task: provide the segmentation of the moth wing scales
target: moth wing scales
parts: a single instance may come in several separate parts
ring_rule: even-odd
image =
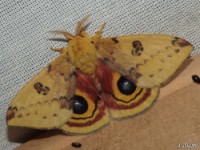
[[[45,68],[37,75],[24,86],[11,102],[7,112],[7,124],[11,126],[18,126],[45,129],[57,128],[65,124],[70,118],[72,114],[71,103],[70,99],[73,94],[75,87],[75,78],[72,74],[74,69],[72,65],[67,62],[64,55],[60,55],[57,59],[52,62],[49,66]]]
[[[70,120],[64,125],[60,128],[64,133],[69,134],[84,134],[92,132],[97,130],[103,127],[109,123],[109,115],[105,105],[102,99],[100,98],[98,88],[97,90],[96,84],[93,79],[89,76],[78,71],[77,72],[77,84],[75,92],[75,95],[78,96],[82,97],[85,102],[87,103],[87,108],[84,112],[80,113],[76,113],[76,110],[74,111],[72,116]]]
[[[123,75],[127,76],[135,82],[138,86],[148,88],[158,86],[168,80],[190,54],[193,48],[191,44],[185,40],[180,38],[168,35],[158,34],[145,34],[141,35],[123,36],[116,37],[104,38],[100,39],[97,43],[97,52],[99,57],[109,66],[116,71]]]
[[[158,86],[153,88],[141,88],[136,86],[124,77],[119,74],[100,61],[99,61],[97,69],[97,77],[101,85],[103,92],[103,99],[106,106],[107,107],[110,114],[111,118],[116,119],[131,117],[138,115],[138,114],[143,112],[150,108],[157,98],[159,94],[159,88]],[[125,87],[129,87],[130,88],[125,88]]]

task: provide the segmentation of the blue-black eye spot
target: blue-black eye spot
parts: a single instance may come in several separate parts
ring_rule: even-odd
[[[84,97],[76,95],[75,95],[73,99],[73,112],[76,114],[81,114],[85,113],[88,109],[88,105],[87,102]]]
[[[136,86],[133,82],[126,78],[122,76],[121,76],[117,83],[118,88],[121,93],[125,95],[130,95],[136,90]]]

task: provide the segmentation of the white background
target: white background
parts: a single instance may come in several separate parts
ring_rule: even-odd
[[[56,36],[50,35],[46,31],[57,29],[62,29],[70,32],[74,32],[75,24],[81,19],[91,13],[90,21],[91,23],[87,31],[92,35],[99,27],[103,22],[107,22],[103,36],[113,36],[146,33],[162,33],[169,34],[181,37],[187,40],[194,45],[195,49],[192,54],[196,54],[199,50],[200,42],[199,38],[200,32],[200,0],[151,0],[104,0],[100,1],[90,0],[47,0],[43,1],[37,0],[0,0],[0,83],[0,145],[2,150],[11,149],[19,144],[11,141],[10,143],[7,138],[7,128],[5,120],[5,115],[8,105],[11,100],[27,81],[29,80],[45,66],[54,59],[54,58],[58,53],[51,51],[49,47],[63,46],[67,43],[60,42],[62,43],[47,40]]]

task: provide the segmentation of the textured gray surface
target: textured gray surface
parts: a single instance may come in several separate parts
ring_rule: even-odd
[[[172,0],[168,1],[164,0],[151,1],[147,0],[109,0],[99,1],[89,0],[85,1],[77,0],[59,0],[61,1],[51,0],[42,1],[36,0],[0,0],[0,46],[1,50],[0,55],[0,120],[1,124],[0,129],[0,145],[2,150],[6,149],[11,149],[19,144],[11,141],[10,143],[7,138],[5,116],[6,110],[10,101],[28,80],[32,78],[37,73],[55,57],[57,53],[50,51],[50,47],[63,46],[66,44],[47,40],[55,36],[47,34],[47,31],[55,29],[62,29],[70,32],[74,31],[75,24],[86,15],[91,14],[90,21],[91,23],[88,29],[89,34],[93,34],[105,20],[106,24],[103,36],[113,36],[146,33],[161,33],[170,34],[185,38],[195,46],[194,54],[199,53],[200,39],[199,41],[200,29],[200,0]]]

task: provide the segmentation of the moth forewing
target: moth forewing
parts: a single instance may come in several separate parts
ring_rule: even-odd
[[[75,77],[73,74],[73,66],[67,62],[64,55],[61,55],[57,58],[51,63],[38,74],[30,81],[24,86],[11,102],[7,112],[7,121],[8,125],[13,126],[18,126],[36,128],[41,128],[46,129],[57,128],[63,125],[70,119],[72,113],[71,102],[72,104],[71,98],[74,93],[75,85]]]

